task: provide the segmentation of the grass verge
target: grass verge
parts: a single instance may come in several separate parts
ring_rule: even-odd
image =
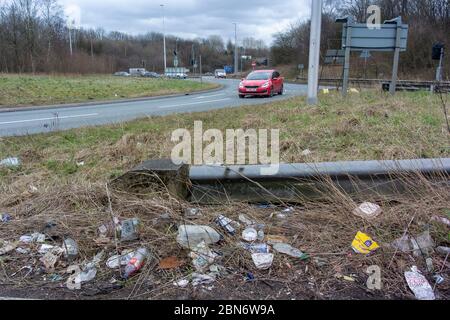
[[[197,91],[215,88],[214,84],[175,80],[125,77],[119,77],[99,75],[91,76],[57,76],[39,75],[35,76],[25,75],[12,75],[0,74],[0,108],[5,107],[11,107],[49,105],[71,103],[79,103],[92,101],[113,100],[129,98],[149,97],[181,93],[189,93]]]

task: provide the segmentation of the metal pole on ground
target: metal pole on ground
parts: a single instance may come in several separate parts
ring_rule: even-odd
[[[312,0],[311,21],[310,49],[309,59],[308,82],[308,98],[307,102],[311,105],[316,105],[318,102],[318,90],[319,74],[320,52],[321,30],[322,11],[323,5],[323,0]]]

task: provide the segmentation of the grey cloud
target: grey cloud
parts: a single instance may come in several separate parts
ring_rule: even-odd
[[[81,25],[85,27],[101,27],[109,31],[120,31],[135,34],[140,34],[150,32],[162,32],[162,11],[160,4],[165,3],[166,29],[167,33],[175,36],[192,38],[199,37],[206,37],[213,34],[221,35],[226,40],[234,38],[234,27],[231,22],[237,22],[239,26],[239,39],[250,36],[264,40],[268,45],[271,41],[273,34],[282,30],[290,24],[308,17],[310,8],[310,0],[283,0],[279,1],[269,0],[176,0],[127,0],[59,0],[62,6],[77,5],[81,10]]]

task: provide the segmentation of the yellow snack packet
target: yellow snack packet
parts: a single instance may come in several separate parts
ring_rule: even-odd
[[[369,236],[368,235],[361,232],[358,232],[352,244],[352,246],[353,250],[357,253],[368,254],[374,251],[379,248],[379,245]]]

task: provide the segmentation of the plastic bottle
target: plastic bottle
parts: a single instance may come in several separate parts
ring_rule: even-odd
[[[185,225],[181,225],[178,230],[177,242],[181,245],[186,248],[192,249],[194,248],[203,241],[207,244],[212,244],[216,243],[220,241],[222,237],[217,231],[212,228],[208,226]]]
[[[133,257],[128,263],[125,268],[123,278],[127,279],[131,276],[137,272],[144,266],[146,258],[148,257],[149,253],[147,249],[145,248],[141,248],[139,249],[138,249]]]

